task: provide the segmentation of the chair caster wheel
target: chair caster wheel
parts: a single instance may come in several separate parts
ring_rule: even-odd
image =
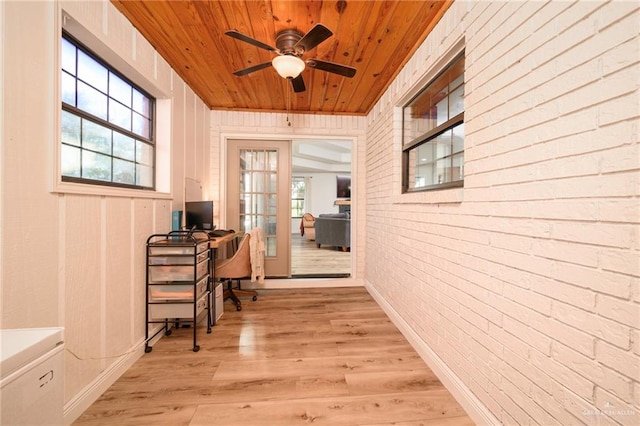
[[[152,351],[152,347],[146,346],[145,349],[145,353],[150,353]]]
[[[198,345],[197,345],[193,347],[193,352],[198,352],[200,350],[200,346]]]
[[[257,301],[258,297],[257,299],[257,296],[254,295],[252,298],[253,301]]]
[[[236,308],[237,311],[241,311],[242,310],[242,306],[241,305],[237,305]]]

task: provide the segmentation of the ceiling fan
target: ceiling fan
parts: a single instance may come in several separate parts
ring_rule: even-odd
[[[225,31],[225,35],[235,38],[271,52],[278,55],[272,61],[256,65],[234,72],[234,75],[241,76],[272,66],[276,69],[279,75],[291,81],[295,93],[307,90],[301,73],[307,65],[312,68],[352,78],[356,72],[355,68],[314,58],[302,60],[302,56],[328,38],[334,33],[323,25],[318,23],[304,35],[297,30],[289,29],[279,32],[276,37],[276,48],[234,30]]]

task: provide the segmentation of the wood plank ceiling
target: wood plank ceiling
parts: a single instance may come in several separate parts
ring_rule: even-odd
[[[438,21],[453,0],[440,1],[422,0],[242,0],[111,0],[204,102],[211,109],[258,111],[366,115]],[[321,23],[332,31],[333,35],[303,55],[302,59],[316,58],[356,68],[356,74],[352,79],[306,66],[302,74],[306,88],[305,92],[295,93],[290,82],[281,77],[270,67],[239,77],[232,72],[273,60],[276,54],[225,35],[225,31],[234,30],[275,47],[277,34],[282,30],[295,29],[304,35],[317,23]]]

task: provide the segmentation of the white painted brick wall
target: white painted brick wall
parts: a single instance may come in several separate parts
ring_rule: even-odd
[[[366,174],[366,280],[503,424],[600,424],[623,425],[640,424],[640,166],[639,135],[640,13],[637,1],[593,2],[468,2],[457,0],[367,117]],[[400,189],[401,122],[397,107],[422,85],[436,63],[463,37],[466,46],[465,93],[465,185],[459,196],[450,197],[451,189],[439,193],[402,195]]]

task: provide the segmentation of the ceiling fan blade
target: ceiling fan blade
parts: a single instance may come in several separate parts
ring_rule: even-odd
[[[309,51],[328,38],[333,35],[332,31],[323,25],[318,23],[307,32],[296,44],[293,48],[301,46],[305,52]]]
[[[246,42],[255,46],[275,53],[279,53],[278,49],[267,44],[252,38],[239,32],[235,30],[229,30],[225,32],[225,36],[226,35],[239,40]]]
[[[302,73],[295,78],[291,79],[290,80],[294,90],[295,93],[304,92],[306,89],[305,84],[302,75]]]
[[[351,78],[355,75],[357,70],[355,68],[326,61],[321,60],[317,59],[309,59],[305,61],[307,65],[311,67],[316,69],[333,73],[341,75],[347,77]]]
[[[256,71],[272,66],[272,62],[268,62],[260,64],[240,70],[234,72],[233,74],[237,76],[243,76]]]

